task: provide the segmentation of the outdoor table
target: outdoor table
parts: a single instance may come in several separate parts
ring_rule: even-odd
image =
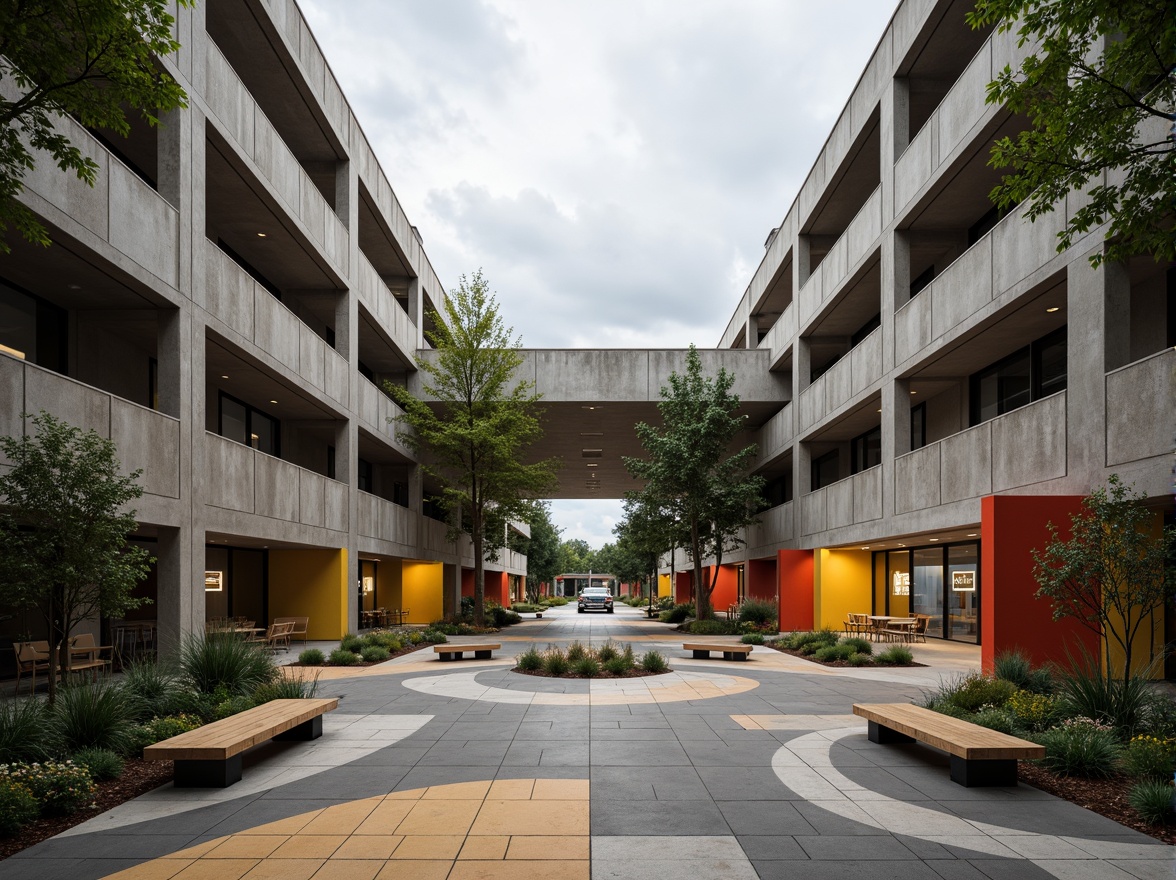
[[[892,621],[907,619],[884,615],[867,615],[866,619],[870,622],[871,626],[870,633],[873,640],[880,640],[881,630]]]

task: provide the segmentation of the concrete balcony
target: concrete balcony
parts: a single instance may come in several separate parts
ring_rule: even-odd
[[[1107,466],[1112,467],[1159,456],[1171,456],[1173,449],[1173,430],[1172,401],[1176,399],[1176,349],[1170,348],[1107,374],[1105,388],[1107,436]]]
[[[366,257],[361,253],[359,257],[357,292],[361,304],[374,317],[400,356],[407,362],[411,363],[419,347],[418,342],[419,333],[408,315]]]
[[[123,475],[141,469],[140,484],[146,494],[174,499],[179,497],[180,451],[180,425],[179,420],[19,359],[0,354],[0,434],[14,436],[24,434],[21,413],[36,414],[43,410],[68,423],[84,430],[92,429],[101,436],[114,442]]]
[[[774,552],[781,545],[792,540],[795,535],[795,502],[786,502],[759,513],[760,523],[747,529],[745,557],[752,558]]]
[[[259,284],[212,242],[205,240],[206,277],[205,308],[232,333],[224,334],[244,350],[259,350],[272,359],[276,371],[296,376],[345,408],[349,405],[348,365],[346,360],[275,297]]]
[[[371,433],[382,438],[391,446],[409,458],[413,457],[409,450],[396,436],[398,425],[392,420],[402,414],[402,409],[366,377],[360,377],[357,386],[358,392],[357,411],[358,421]]]
[[[795,303],[790,303],[772,326],[768,333],[755,348],[768,350],[771,354],[771,364],[773,369],[779,365],[785,354],[792,346],[798,331],[798,325],[797,316],[798,308]]]
[[[348,486],[319,474],[212,433],[206,433],[204,447],[204,477],[206,489],[206,503],[210,506],[285,522],[346,532],[348,528]]]
[[[805,495],[801,500],[801,520],[802,534],[809,535],[829,530],[882,519],[882,466],[875,466]]]
[[[359,535],[407,547],[415,547],[421,519],[420,515],[402,506],[367,492],[361,491],[358,494],[358,531]]]
[[[754,467],[758,467],[774,460],[784,453],[790,446],[795,436],[794,406],[787,405],[760,428],[755,440],[758,446],[758,452]]]
[[[895,463],[895,513],[908,513],[958,501],[1012,490],[1062,477],[1066,475],[1066,392],[1060,392],[896,458]]]
[[[221,131],[249,163],[252,171],[269,186],[271,194],[302,227],[308,239],[318,245],[323,255],[342,277],[347,277],[349,270],[349,238],[347,230],[260,108],[214,42],[207,41],[205,99]]]
[[[841,287],[861,263],[874,249],[882,229],[881,202],[881,187],[879,184],[862,206],[828,253],[801,287],[798,298],[799,322],[802,328]]]
[[[800,393],[799,399],[797,431],[803,433],[829,416],[837,412],[846,404],[878,383],[883,375],[881,328],[877,328],[819,377],[807,388]]]

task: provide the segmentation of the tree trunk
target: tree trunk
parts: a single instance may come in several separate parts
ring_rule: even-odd
[[[482,518],[481,513],[476,506],[471,513],[472,535],[474,559],[474,626],[485,627],[484,588],[484,571],[483,552],[484,540],[482,532]]]

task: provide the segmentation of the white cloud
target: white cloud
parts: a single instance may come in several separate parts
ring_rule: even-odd
[[[611,531],[624,514],[619,500],[599,499],[587,500],[555,500],[551,502],[551,517],[554,524],[563,530],[560,536],[562,540],[582,539],[586,541],[592,549],[598,549],[606,543],[615,543],[616,538]]]

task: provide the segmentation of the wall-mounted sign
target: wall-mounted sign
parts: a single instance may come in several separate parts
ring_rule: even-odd
[[[897,596],[909,596],[910,592],[910,576],[908,572],[899,572],[897,571],[892,573],[892,595]]]
[[[205,571],[205,586],[206,592],[220,592],[223,588],[223,571]]]
[[[956,592],[975,592],[975,570],[968,570],[966,571],[956,571],[952,572],[952,590]]]
[[[362,578],[363,592],[366,593],[372,593],[374,589],[374,578],[371,576],[366,576]]]

